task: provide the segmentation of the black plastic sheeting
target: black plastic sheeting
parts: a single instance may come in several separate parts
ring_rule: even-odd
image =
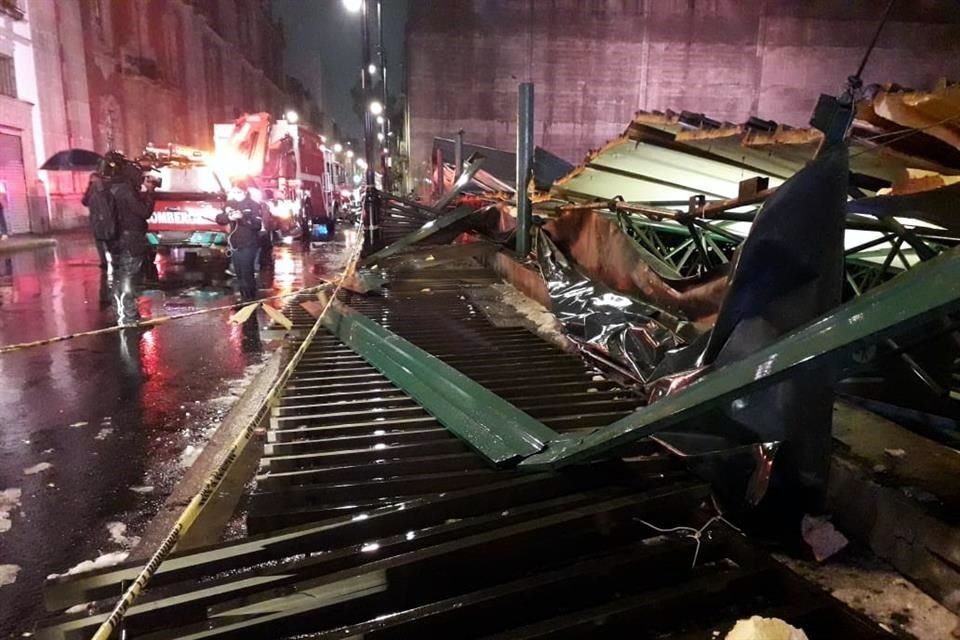
[[[564,326],[566,334],[588,354],[605,358],[643,384],[651,403],[678,389],[693,384],[715,370],[763,347],[840,305],[843,276],[843,249],[848,173],[847,149],[841,146],[826,151],[790,179],[765,203],[735,258],[730,283],[712,331],[699,337],[689,323],[642,301],[625,296],[587,278],[561,254],[543,230],[537,232],[537,260],[550,295],[553,312]],[[738,448],[755,458],[756,466],[745,491],[749,502],[759,500],[767,485],[757,489],[757,473],[764,468],[769,479],[775,452],[790,459],[783,482],[794,490],[820,498],[825,487],[830,457],[830,432],[833,392],[816,372],[792,378],[763,391],[749,394],[693,425],[657,435],[658,441],[684,455],[697,456]],[[724,475],[724,467],[711,458],[716,474]]]
[[[600,283],[592,280],[571,264],[542,229],[538,229],[535,238],[535,252],[540,270],[550,295],[552,311],[562,324],[568,338],[576,342],[588,356],[598,357],[607,364],[612,364],[635,380],[646,382],[669,351],[685,345],[697,335],[692,325],[653,306],[619,293]]]

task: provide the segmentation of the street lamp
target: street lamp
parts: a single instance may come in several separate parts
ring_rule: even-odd
[[[358,12],[362,8],[363,0],[343,0],[343,4],[347,11],[354,13]]]
[[[291,124],[296,124],[299,120],[299,115],[296,111],[291,109],[286,112],[285,117],[286,121]]]
[[[339,153],[343,151],[343,147],[340,143],[336,143],[333,145],[333,149],[335,153]]]
[[[377,100],[372,100],[369,107],[371,113],[375,116],[380,116],[383,112],[383,104]]]
[[[383,141],[384,140],[384,136],[382,132],[378,132],[377,137],[379,141]]]
[[[382,114],[376,117],[377,124],[382,125],[384,124],[385,120]]]
[[[368,71],[371,76],[375,75],[377,71],[377,67],[374,63],[370,63],[368,66]]]
[[[354,153],[353,150],[347,150],[346,155],[347,158],[351,159],[354,157]]]

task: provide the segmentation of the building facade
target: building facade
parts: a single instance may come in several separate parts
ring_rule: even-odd
[[[448,0],[442,3],[411,3],[407,37],[407,61],[412,171],[423,175],[434,135],[449,137],[462,127],[469,142],[505,149],[514,148],[518,82],[535,82],[535,143],[572,162],[580,162],[586,152],[621,133],[636,110],[690,110],[716,119],[743,122],[751,115],[805,127],[819,93],[837,94],[859,63],[873,35],[885,4],[869,0]],[[960,15],[955,0],[920,0],[897,3],[865,70],[865,83],[892,83],[928,89],[940,78],[960,79]]]
[[[230,120],[245,112],[267,111],[278,115],[292,107],[306,108],[305,116],[310,113],[309,97],[294,88],[283,73],[284,34],[263,0],[0,0],[0,180],[8,182],[6,174],[16,163],[15,142],[4,135],[19,137],[24,187],[8,185],[8,217],[15,232],[66,229],[86,225],[86,213],[80,202],[87,180],[87,174],[38,171],[38,165],[57,150],[83,148],[101,152],[114,148],[135,156],[148,144],[179,143],[212,150],[212,123]],[[6,95],[5,56],[14,58],[16,94]]]
[[[0,0],[0,184],[0,197],[3,201],[7,223],[10,231],[14,233],[45,230],[43,224],[46,208],[43,185],[38,180],[38,150],[35,145],[34,133],[39,127],[37,72],[33,52],[32,33],[21,6],[8,0]]]

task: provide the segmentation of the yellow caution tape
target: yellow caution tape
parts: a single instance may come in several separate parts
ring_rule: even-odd
[[[77,338],[118,332],[126,329],[147,328],[172,320],[177,320],[227,310],[231,310],[237,305],[233,304],[227,304],[173,315],[151,318],[127,325],[118,325],[92,330],[47,338],[35,341],[7,345],[0,347],[0,355],[26,349],[55,343]],[[231,321],[241,323],[250,317],[257,306],[262,305],[266,311],[269,305],[262,304],[273,300],[284,299],[315,291],[330,284],[327,280],[320,284],[303,288],[293,292],[263,298],[241,309],[230,318]],[[242,320],[234,320],[245,313]],[[250,311],[246,313],[247,307],[253,307]],[[289,329],[285,323],[279,322]]]
[[[287,365],[271,386],[255,415],[233,442],[220,462],[199,491],[185,508],[148,562],[115,606],[107,620],[102,623],[91,640],[108,640],[121,623],[126,613],[179,542],[195,522],[204,507],[216,493],[220,484],[253,436],[256,429],[277,399],[320,328],[323,319],[344,282],[344,276],[354,272],[362,245],[362,234],[358,234],[358,242],[339,279],[331,296],[325,301],[325,305],[311,329]]]

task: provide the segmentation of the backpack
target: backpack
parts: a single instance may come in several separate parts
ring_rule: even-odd
[[[99,188],[95,188],[90,195],[88,204],[90,215],[90,224],[95,239],[99,241],[113,241],[119,236],[119,217],[115,199],[111,187],[102,184]]]

